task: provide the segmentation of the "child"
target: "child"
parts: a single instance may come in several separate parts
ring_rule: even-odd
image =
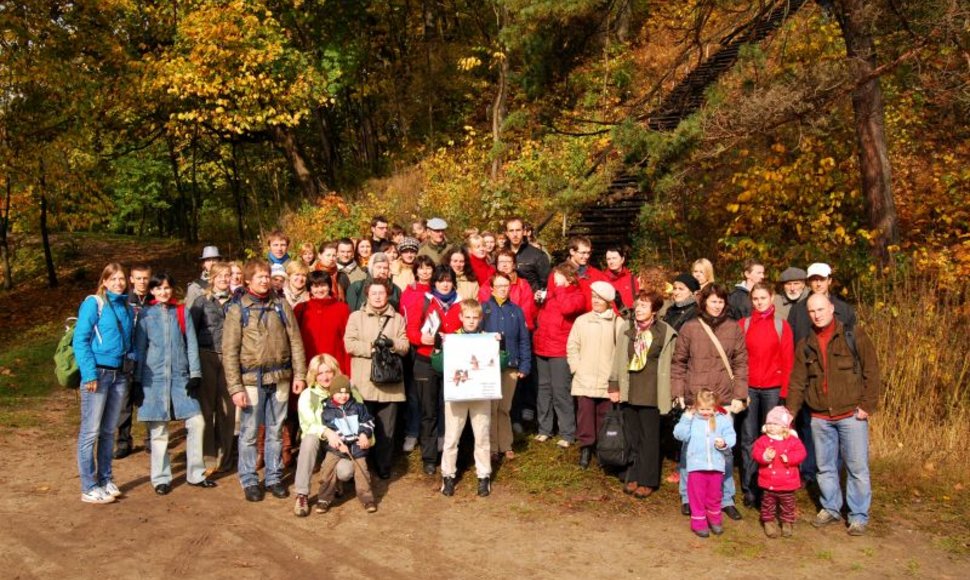
[[[490,476],[491,472],[490,453],[490,421],[492,401],[488,400],[479,401],[446,401],[444,410],[445,424],[444,442],[441,465],[443,480],[441,491],[444,496],[454,496],[458,444],[465,426],[466,420],[470,416],[475,442],[474,456],[478,481],[478,496],[485,497],[490,494]],[[457,333],[467,334],[480,332],[480,325],[482,318],[482,308],[478,300],[468,299],[460,302],[462,327]],[[467,378],[462,374],[458,381]]]
[[[725,457],[737,441],[731,418],[724,409],[716,406],[716,396],[710,389],[702,389],[696,396],[694,406],[685,412],[674,429],[674,437],[685,444],[687,469],[688,473],[687,490],[691,514],[691,529],[698,537],[707,538],[711,532],[717,535],[723,534],[721,507],[722,489],[725,466]]]
[[[371,446],[371,438],[374,433],[374,423],[365,405],[352,399],[352,391],[348,378],[342,375],[334,376],[330,386],[332,396],[326,401],[323,412],[323,423],[327,428],[325,435],[328,441],[327,455],[321,470],[321,483],[316,512],[325,513],[329,508],[335,495],[337,484],[337,466],[342,458],[350,459],[354,467],[354,477],[357,496],[369,514],[377,511],[370,485],[370,477],[366,464],[367,451]]]
[[[806,448],[790,427],[793,417],[785,407],[777,406],[768,413],[763,429],[764,433],[754,444],[751,454],[760,466],[758,478],[758,483],[763,492],[760,516],[766,536],[770,538],[791,537],[796,516],[795,505],[795,492],[800,486],[799,466],[806,457]],[[776,511],[781,522],[781,530],[776,521]]]

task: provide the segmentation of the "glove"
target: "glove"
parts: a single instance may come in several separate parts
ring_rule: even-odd
[[[132,405],[139,407],[143,406],[144,400],[144,393],[142,385],[140,382],[132,382],[130,389],[130,395],[129,395]]]
[[[189,379],[186,386],[186,390],[189,396],[193,398],[198,399],[199,397],[199,393],[202,381],[201,377],[194,377]]]

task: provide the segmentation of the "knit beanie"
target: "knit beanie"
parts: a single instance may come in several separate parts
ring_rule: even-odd
[[[695,293],[700,290],[700,284],[689,272],[685,272],[680,274],[677,278],[675,278],[674,282],[680,282],[686,286],[690,291]]]
[[[766,418],[766,424],[772,424],[781,426],[787,428],[789,428],[792,422],[793,418],[787,408],[783,406],[776,406],[769,412]]]

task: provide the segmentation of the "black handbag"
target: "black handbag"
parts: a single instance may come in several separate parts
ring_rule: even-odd
[[[621,468],[627,466],[629,457],[628,449],[623,427],[622,413],[618,405],[614,404],[605,416],[597,437],[596,447],[598,463],[602,466]]]
[[[394,352],[390,340],[380,340],[390,318],[385,316],[373,348],[371,363],[370,381],[375,384],[390,384],[402,382],[404,377],[402,357]]]

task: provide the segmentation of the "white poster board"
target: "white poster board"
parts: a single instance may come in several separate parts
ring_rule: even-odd
[[[500,342],[496,333],[477,333],[475,334],[450,334],[442,336],[444,401],[449,402],[454,401],[497,400],[502,398],[501,389],[501,376],[499,350]]]

